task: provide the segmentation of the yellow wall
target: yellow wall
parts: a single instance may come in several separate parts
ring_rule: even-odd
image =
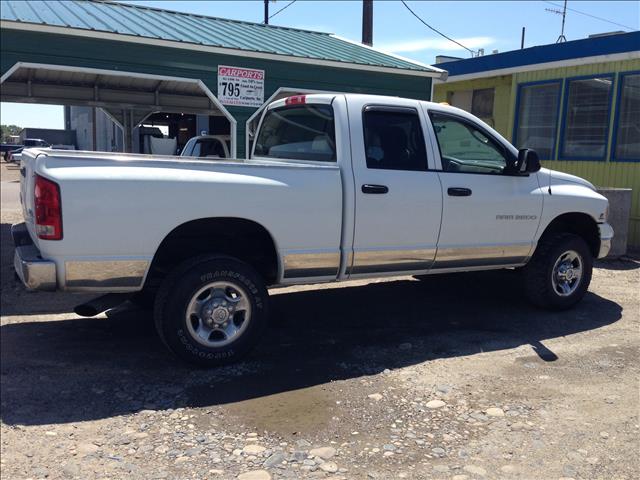
[[[515,115],[515,106],[519,84],[546,80],[563,79],[586,75],[627,72],[640,70],[640,59],[606,62],[570,67],[566,67],[517,73],[511,76],[500,76],[457,82],[453,80],[434,86],[434,101],[446,101],[448,91],[470,90],[495,86],[494,115],[495,128],[508,139],[512,139]],[[609,139],[606,161],[571,161],[549,160],[543,162],[545,167],[577,175],[588,180],[599,187],[633,188],[632,207],[629,232],[629,244],[640,248],[640,162],[615,162],[610,160],[613,131],[617,102],[619,76],[616,74],[613,88],[614,99],[610,118]],[[562,119],[559,119],[556,141],[556,160],[559,149]],[[563,82],[560,98],[562,103],[567,82]],[[565,105],[560,104],[561,115]]]
[[[543,161],[543,165],[548,168],[573,174],[586,179],[598,187],[632,188],[632,204],[629,231],[629,245],[640,248],[640,163],[624,162],[562,161]]]
[[[503,135],[506,135],[509,128],[508,124],[511,107],[512,85],[512,75],[506,75],[482,79],[438,84],[434,85],[434,101],[439,102],[446,102],[448,98],[448,94],[451,92],[489,88],[495,88],[494,99],[494,108],[493,119],[483,119],[490,125]]]

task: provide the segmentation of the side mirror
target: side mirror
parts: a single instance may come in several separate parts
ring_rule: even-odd
[[[519,173],[534,173],[540,170],[541,166],[539,158],[537,152],[534,150],[526,148],[519,150],[518,158],[516,164],[516,171]]]

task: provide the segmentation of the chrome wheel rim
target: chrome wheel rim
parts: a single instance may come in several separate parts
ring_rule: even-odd
[[[195,341],[207,347],[220,347],[230,344],[242,335],[247,328],[251,318],[251,305],[247,292],[241,287],[233,283],[222,281],[206,284],[194,294],[188,305],[186,312],[186,323],[188,332]]]
[[[563,297],[569,296],[574,293],[581,283],[583,272],[583,262],[581,257],[576,251],[570,250],[561,254],[556,261],[552,273],[552,282],[555,293]]]

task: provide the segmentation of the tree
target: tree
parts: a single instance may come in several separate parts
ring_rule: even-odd
[[[5,143],[9,141],[10,136],[18,135],[23,128],[15,125],[0,125],[0,142]]]

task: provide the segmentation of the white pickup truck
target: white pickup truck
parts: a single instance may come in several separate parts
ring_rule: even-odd
[[[28,288],[109,294],[75,309],[80,314],[93,315],[123,301],[122,293],[153,303],[158,334],[174,353],[191,362],[213,366],[240,358],[259,338],[268,318],[268,287],[400,275],[418,275],[490,269],[518,269],[522,272],[524,294],[536,305],[553,309],[569,308],[583,297],[590,283],[593,259],[607,255],[614,232],[607,222],[608,203],[589,182],[574,176],[541,168],[534,150],[518,150],[493,129],[464,111],[444,105],[408,99],[349,94],[320,94],[291,97],[274,102],[263,113],[250,160],[222,160],[28,149],[23,156],[21,191],[25,223],[13,227],[16,272]]]

